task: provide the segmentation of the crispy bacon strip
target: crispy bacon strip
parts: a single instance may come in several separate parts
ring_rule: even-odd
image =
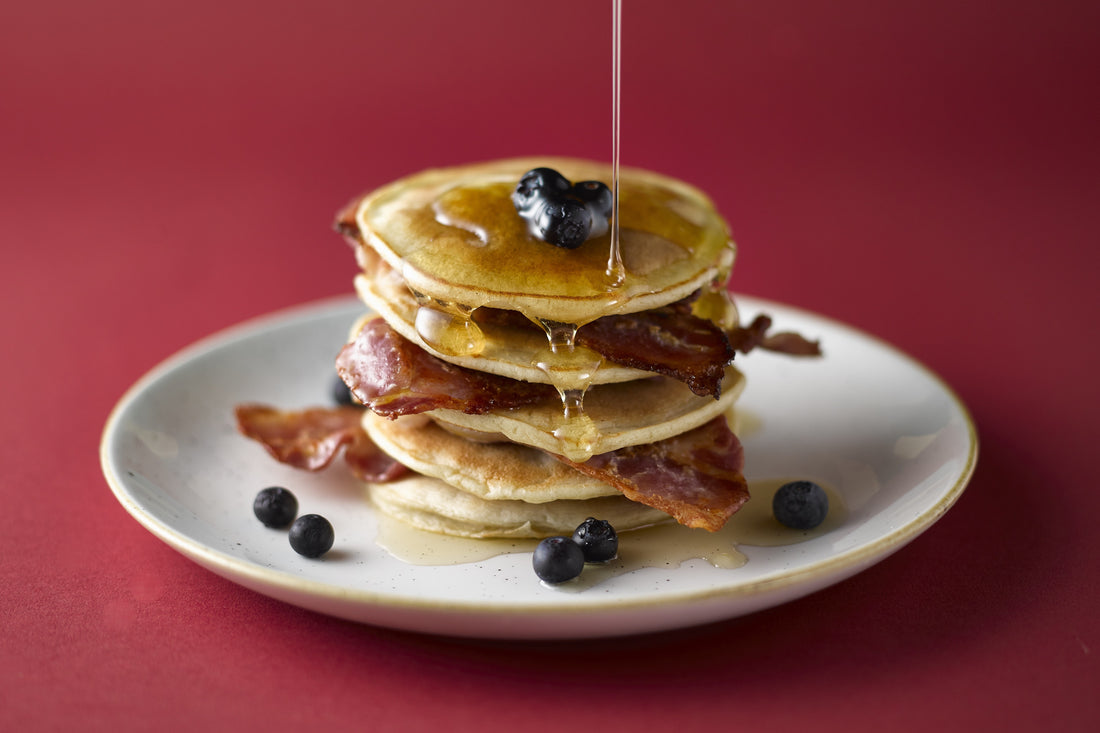
[[[783,332],[770,335],[767,332],[773,322],[767,315],[758,315],[749,326],[731,329],[728,334],[731,345],[737,351],[747,354],[757,347],[771,351],[796,356],[820,356],[822,352],[818,341],[810,341],[798,334],[791,332]]]
[[[607,316],[587,324],[577,331],[577,343],[598,352],[606,358],[620,365],[649,371],[681,380],[697,395],[719,397],[726,365],[734,358],[734,352],[725,333],[714,323],[673,305],[637,313]]]
[[[738,351],[746,355],[756,347],[793,356],[821,356],[820,342],[810,341],[793,332],[767,334],[773,321],[766,315],[758,315],[751,324],[724,331],[712,321],[691,314],[692,296],[670,305],[641,312],[602,317],[583,326],[577,331],[576,343],[595,351],[616,364],[659,374],[684,382],[695,394],[719,397],[726,366]],[[482,308],[475,311],[474,318],[481,323],[491,323],[519,328],[537,328],[532,322],[516,312],[496,309]]]
[[[354,341],[344,347],[336,359],[337,370],[358,400],[380,415],[390,418],[442,408],[458,410],[470,414],[483,414],[494,409],[509,409],[549,399],[558,400],[557,392],[549,385],[529,383],[455,366],[433,356],[395,332],[381,319],[374,319],[365,325]]]
[[[345,459],[355,475],[364,481],[381,482],[395,479],[409,470],[376,447],[361,426],[362,409],[355,407],[315,408],[298,411],[285,411],[263,405],[247,404],[235,407],[238,430],[246,436],[261,443],[270,454],[280,462],[305,470],[319,471],[331,464],[341,447],[346,446]]]
[[[601,317],[581,327],[576,333],[576,343],[597,352],[610,361],[620,365],[655,373],[682,381],[697,395],[719,398],[726,365],[732,360],[734,353],[724,332],[711,321],[693,315],[690,310],[690,298],[680,302],[642,312]],[[473,313],[476,321],[520,328],[538,328],[530,320],[513,311],[482,308]]]
[[[363,481],[373,483],[384,483],[395,480],[411,472],[411,470],[378,448],[370,438],[364,429],[360,427],[350,444],[346,448],[344,458],[353,475]]]
[[[579,471],[614,486],[628,498],[666,512],[686,526],[716,531],[749,499],[749,493],[743,474],[743,450],[739,440],[729,429],[725,417],[718,417],[692,431],[651,444],[630,447],[592,457],[586,463],[577,463],[555,456]]]
[[[354,244],[361,243],[362,239],[358,228],[358,224],[356,220],[356,213],[363,197],[358,197],[350,202],[338,212],[333,224],[333,228],[350,242]]]

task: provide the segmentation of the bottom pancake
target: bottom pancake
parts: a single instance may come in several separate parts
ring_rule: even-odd
[[[369,496],[374,506],[385,514],[422,530],[469,538],[538,538],[557,535],[570,535],[577,526],[590,516],[609,521],[620,532],[671,520],[667,514],[617,495],[583,500],[564,500],[535,504],[517,500],[484,500],[431,477],[414,475],[393,482],[367,485]]]
[[[491,442],[471,440],[448,431],[424,415],[413,415],[390,420],[365,410],[362,425],[374,443],[391,457],[420,474],[440,479],[456,488],[485,500],[517,500],[534,504],[565,499],[580,500],[616,495],[617,491],[608,484],[585,475],[542,451],[502,440]]]

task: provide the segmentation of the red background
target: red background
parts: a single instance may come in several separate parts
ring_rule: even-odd
[[[93,3],[40,0],[0,8],[0,341],[2,345],[0,729],[236,729],[533,730],[654,728],[774,730],[1095,730],[1100,720],[1100,607],[1095,456],[1097,272],[1100,188],[1100,6],[1093,2],[892,1],[628,2],[623,14],[623,161],[677,175],[708,189],[731,223],[740,248],[734,289],[795,304],[854,324],[903,348],[943,376],[973,411],[982,442],[977,472],[958,505],[910,547],[849,581],[795,603],[724,623],[655,636],[580,644],[493,644],[408,635],[327,618],[256,595],[198,568],[147,533],[118,506],[100,473],[96,447],[114,401],[146,370],[199,337],[254,315],[351,290],[352,256],[329,226],[336,208],[360,191],[427,166],[520,154],[610,155],[610,7],[588,0],[536,3],[470,0],[460,3],[285,2],[105,0]]]

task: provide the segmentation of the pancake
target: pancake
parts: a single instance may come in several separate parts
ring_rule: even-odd
[[[389,516],[422,530],[470,538],[537,538],[558,535],[570,535],[577,526],[589,516],[606,519],[620,532],[652,525],[669,519],[667,514],[617,495],[583,500],[566,499],[537,504],[515,500],[488,501],[457,489],[440,480],[425,476],[415,475],[392,482],[369,484],[366,490],[374,507]]]
[[[363,243],[395,269],[424,306],[452,313],[467,313],[481,306],[516,310],[531,318],[579,325],[609,314],[636,312],[675,302],[728,273],[735,253],[726,224],[703,193],[685,183],[656,173],[628,168],[621,169],[619,208],[623,280],[615,285],[607,272],[610,234],[592,238],[573,251],[551,246],[535,237],[515,210],[510,194],[525,171],[540,166],[554,167],[572,181],[590,180],[611,181],[611,166],[572,158],[517,159],[427,171],[402,179],[364,197],[355,208],[354,219]]]
[[[458,489],[488,501],[511,500],[540,504],[564,499],[579,500],[618,495],[615,489],[606,483],[584,475],[546,453],[487,434],[477,435],[449,431],[427,416],[417,415],[389,420],[366,410],[362,425],[376,445],[404,465],[420,474],[439,479]]]
[[[432,415],[438,422],[483,433],[499,434],[514,442],[566,456],[577,461],[584,461],[591,455],[605,453],[631,446],[652,443],[686,432],[705,423],[729,409],[740,394],[744,384],[744,378],[736,368],[728,366],[720,399],[695,395],[679,381],[661,377],[650,377],[639,380],[594,386],[585,392],[582,417],[573,423],[562,415],[562,405],[550,402],[508,410],[495,410],[485,414],[469,414],[449,409],[434,410]]]
[[[551,383],[550,377],[531,356],[548,348],[545,332],[531,328],[519,328],[503,324],[479,324],[485,345],[475,353],[448,353],[453,350],[440,351],[425,341],[417,330],[416,321],[419,309],[416,299],[399,275],[371,250],[361,255],[361,261],[366,260],[365,273],[355,277],[355,288],[360,298],[370,309],[384,318],[388,324],[404,337],[436,356],[463,367],[479,370],[523,381]],[[626,381],[650,376],[647,372],[604,361],[597,355],[590,355],[587,361],[602,361],[591,382],[597,384]]]

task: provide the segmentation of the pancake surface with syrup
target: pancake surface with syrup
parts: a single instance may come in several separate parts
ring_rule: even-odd
[[[531,234],[512,203],[511,194],[524,172],[542,165],[555,168],[572,181],[595,180],[610,182],[610,166],[576,159],[530,158],[429,170],[392,183],[362,199],[354,216],[365,242],[399,273],[412,291],[451,307],[470,309],[487,306],[518,311],[533,319],[582,324],[608,314],[640,311],[675,302],[727,273],[735,254],[727,226],[704,193],[675,179],[636,169],[622,169],[620,187],[620,245],[626,278],[617,287],[607,272],[610,234],[592,238],[573,251],[547,244]]]

